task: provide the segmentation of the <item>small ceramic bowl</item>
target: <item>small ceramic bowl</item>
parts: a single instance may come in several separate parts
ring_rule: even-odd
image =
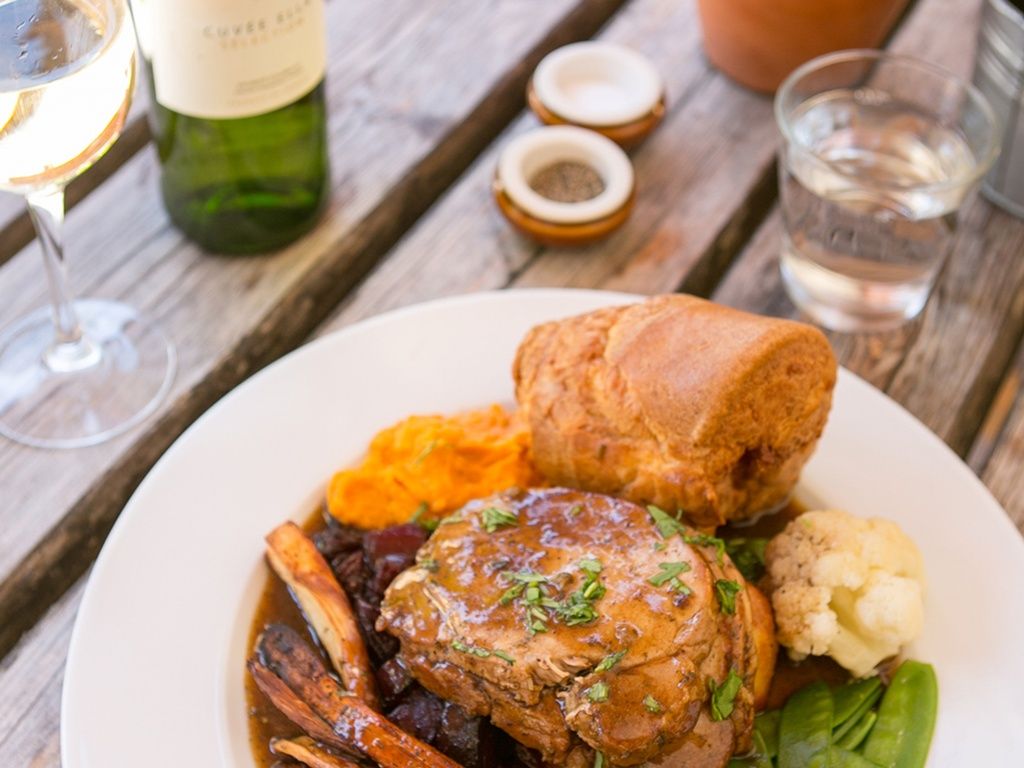
[[[621,148],[608,138],[587,129],[565,125],[540,128],[517,137],[508,143],[500,155],[493,185],[493,191],[500,210],[513,225],[526,236],[543,244],[557,246],[583,245],[605,237],[624,223],[632,210],[635,184],[632,164]],[[596,194],[576,201],[551,200],[535,188],[538,174],[570,165],[601,185]]]
[[[661,76],[649,59],[629,48],[609,43],[592,41],[572,44],[558,49],[547,55],[536,68],[527,90],[527,99],[531,108],[544,123],[551,125],[571,124],[597,131],[624,147],[636,145],[655,128],[665,114],[665,90]]]

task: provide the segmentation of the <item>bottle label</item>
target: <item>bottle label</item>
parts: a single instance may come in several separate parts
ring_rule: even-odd
[[[313,89],[324,77],[326,66],[326,46],[324,20],[324,0],[132,0],[142,54],[150,60],[157,102],[174,111],[198,118],[229,119],[259,115],[288,105]]]

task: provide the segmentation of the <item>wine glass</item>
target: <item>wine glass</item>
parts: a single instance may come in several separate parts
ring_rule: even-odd
[[[0,188],[24,195],[39,238],[52,307],[31,314],[0,333],[0,433],[16,441],[38,447],[65,448],[101,443],[137,424],[154,411],[169,390],[176,365],[175,351],[161,332],[123,302],[107,300],[73,300],[67,278],[62,235],[65,185],[96,161],[117,138],[127,116],[135,79],[135,39],[125,0],[0,0]]]

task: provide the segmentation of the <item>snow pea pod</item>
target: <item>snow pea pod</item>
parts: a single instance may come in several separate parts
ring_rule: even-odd
[[[833,736],[833,741],[837,743],[862,719],[865,714],[874,708],[883,693],[880,680],[871,691],[864,691],[865,696],[858,696],[858,706],[843,722],[839,722],[837,717],[834,723]]]
[[[851,720],[856,718],[871,708],[881,693],[882,684],[878,676],[866,679],[854,681],[838,687],[833,692],[835,705],[833,727],[837,728]]]
[[[783,708],[780,722],[778,768],[829,768],[833,713],[834,708],[832,694],[827,685],[819,681],[803,688],[791,696]]]
[[[868,711],[860,718],[856,722],[842,737],[837,737],[834,732],[833,737],[834,744],[842,749],[852,750],[856,749],[864,740],[870,732],[877,718],[876,712]]]
[[[880,768],[877,764],[855,752],[838,747],[833,746],[830,751],[830,768]]]
[[[773,710],[760,713],[756,716],[754,725],[755,733],[761,737],[765,753],[769,758],[773,758],[777,756],[778,752],[778,740],[779,724],[781,716],[781,710]]]
[[[774,764],[771,758],[767,753],[766,747],[763,738],[756,730],[753,735],[753,749],[751,754],[741,758],[732,758],[728,764],[727,768],[774,768]]]
[[[884,768],[924,768],[936,720],[938,693],[937,679],[932,665],[910,660],[901,665],[893,677],[881,701],[876,722],[867,738],[862,752],[865,757]]]

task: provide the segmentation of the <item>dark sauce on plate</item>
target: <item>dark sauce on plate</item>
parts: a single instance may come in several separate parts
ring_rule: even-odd
[[[298,764],[284,758],[279,758],[270,753],[269,744],[272,739],[292,737],[299,734],[299,729],[273,705],[255,684],[251,675],[245,672],[245,692],[249,723],[249,742],[257,768],[275,768],[279,766]],[[268,567],[265,584],[254,615],[248,639],[248,649],[253,649],[260,634],[268,624],[284,624],[311,638],[315,647],[320,650],[319,644],[283,582]],[[303,529],[311,534],[324,527],[323,516],[318,509],[304,522]]]

